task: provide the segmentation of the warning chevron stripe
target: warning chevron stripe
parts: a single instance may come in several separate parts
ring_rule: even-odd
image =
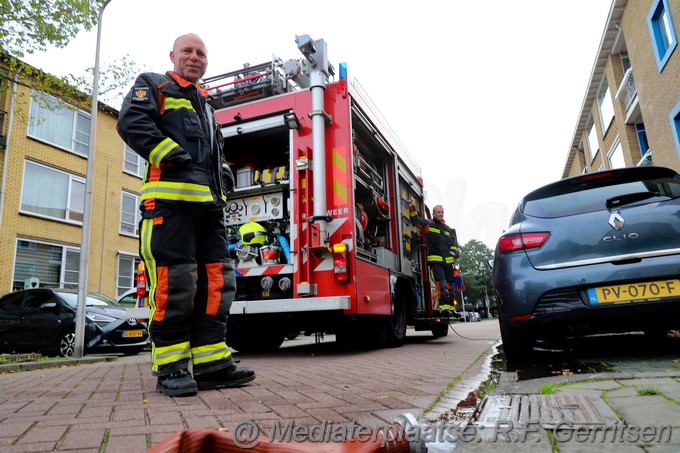
[[[239,274],[244,277],[247,276],[260,276],[269,275],[288,274],[293,272],[293,268],[292,264],[284,264],[286,265],[281,265],[263,266],[247,268],[238,268],[236,269]]]

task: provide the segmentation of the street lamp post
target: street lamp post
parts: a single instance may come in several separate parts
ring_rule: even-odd
[[[79,269],[78,294],[76,320],[74,358],[83,358],[84,350],[85,313],[87,290],[89,242],[90,236],[92,191],[93,183],[95,144],[98,107],[99,73],[99,66],[101,35],[101,23],[104,10],[111,0],[105,0],[99,11],[97,23],[97,34],[91,103],[90,131],[87,168],[86,173],[86,187],[82,229]]]

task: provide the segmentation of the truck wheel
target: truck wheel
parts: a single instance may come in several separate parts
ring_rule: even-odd
[[[275,320],[260,320],[253,322],[249,322],[245,319],[241,319],[236,317],[230,317],[227,332],[227,344],[228,346],[241,352],[269,352],[279,349],[285,338],[285,334],[276,324]]]
[[[403,345],[405,340],[407,324],[406,317],[406,308],[404,298],[404,296],[397,293],[395,293],[391,306],[391,315],[384,318],[385,345],[389,347],[398,347]]]
[[[449,324],[445,322],[444,323],[440,323],[433,325],[431,330],[434,337],[445,337],[448,335],[449,329]]]
[[[507,314],[499,313],[499,324],[504,353],[508,364],[518,364],[527,363],[531,357],[534,340],[528,333],[516,330],[511,327],[507,319]]]

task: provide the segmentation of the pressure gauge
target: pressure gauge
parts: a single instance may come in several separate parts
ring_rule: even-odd
[[[251,207],[251,210],[252,214],[257,215],[259,214],[261,209],[259,205],[256,204]]]
[[[278,206],[280,202],[280,201],[279,197],[275,196],[273,198],[272,196],[270,203],[271,201],[272,206]]]

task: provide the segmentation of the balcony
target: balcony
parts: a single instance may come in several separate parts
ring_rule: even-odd
[[[637,90],[632,68],[629,68],[625,73],[622,81],[619,87],[615,97],[623,105],[626,114],[625,119],[625,124],[634,124],[641,121],[641,116],[638,97]]]

